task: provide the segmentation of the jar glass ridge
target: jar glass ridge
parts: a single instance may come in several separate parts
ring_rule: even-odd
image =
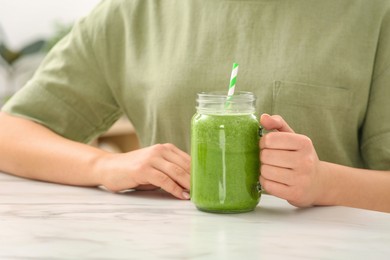
[[[253,93],[249,92],[239,91],[234,94],[233,96],[229,96],[225,93],[221,92],[204,92],[198,93],[196,103],[196,108],[198,113],[207,114],[234,114],[255,113],[255,104],[256,98]]]

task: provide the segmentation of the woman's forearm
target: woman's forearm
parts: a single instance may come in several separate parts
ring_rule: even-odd
[[[100,185],[100,177],[95,170],[95,166],[98,160],[105,152],[91,146],[68,140],[56,134],[45,127],[29,120],[8,115],[4,113],[0,113],[0,152],[0,171],[27,178],[64,184],[84,186],[95,186]]]
[[[27,178],[70,185],[85,186],[104,186],[109,190],[115,192],[128,189],[150,189],[161,188],[180,199],[189,199],[188,191],[190,187],[190,156],[172,144],[159,144],[130,152],[114,154],[106,152],[88,145],[68,140],[54,133],[45,127],[28,120],[0,113],[0,125],[5,127],[0,127],[0,171]]]
[[[390,212],[390,172],[386,171],[379,171],[353,168],[321,161],[321,173],[324,177],[325,183],[323,194],[319,199],[316,204],[323,205],[337,205],[381,211]]]

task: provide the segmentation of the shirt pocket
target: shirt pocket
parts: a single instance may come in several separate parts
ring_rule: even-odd
[[[350,111],[352,104],[352,91],[348,88],[308,84],[296,82],[276,81],[273,85],[272,114],[276,114],[281,115],[292,128],[297,133],[303,134],[311,138],[319,155],[324,159],[332,161],[336,161],[342,157],[348,158],[347,149],[357,149],[357,133],[356,124],[352,124],[353,118],[351,118]],[[336,158],[331,154],[337,154]]]
[[[272,112],[280,112],[284,107],[291,108],[305,108],[317,110],[336,110],[336,111],[348,109],[351,102],[351,94],[349,89],[341,87],[336,87],[316,85],[302,83],[281,81],[275,81],[273,88],[273,99]]]

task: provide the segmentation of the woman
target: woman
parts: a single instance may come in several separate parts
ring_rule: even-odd
[[[228,84],[228,71],[233,60],[241,64],[237,88],[256,93],[258,113],[265,113],[259,122],[271,132],[261,139],[261,183],[267,192],[285,199],[299,207],[318,205],[342,205],[390,212],[390,103],[390,64],[390,2],[385,0],[275,1],[160,1],[156,0],[142,1],[105,0],[92,13],[75,25],[71,33],[52,50],[30,82],[6,104],[0,116],[0,145],[0,170],[23,177],[73,185],[95,186],[103,185],[110,190],[117,191],[129,188],[148,189],[160,187],[180,199],[188,199],[190,166],[189,145],[189,121],[195,110],[195,94],[201,91],[224,90]],[[123,112],[135,126],[143,148],[133,152],[121,154],[110,154],[84,144],[109,128]]]

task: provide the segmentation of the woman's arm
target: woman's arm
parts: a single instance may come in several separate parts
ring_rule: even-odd
[[[70,185],[85,186],[97,186],[102,185],[113,192],[131,188],[160,187],[177,197],[183,199],[188,199],[190,195],[186,192],[189,188],[190,159],[189,155],[170,144],[158,145],[123,154],[112,154],[82,143],[75,142],[62,137],[41,125],[26,119],[16,117],[0,112],[0,171],[27,178]]]
[[[339,205],[388,212],[390,212],[390,172],[360,169],[353,168],[325,162],[319,160],[313,145],[308,137],[294,133],[285,121],[279,116],[271,116],[264,114],[261,119],[261,123],[264,128],[268,130],[277,130],[263,136],[260,142],[261,153],[260,157],[262,165],[260,181],[262,186],[267,192],[271,194],[287,200],[293,205],[300,207],[305,207],[317,205]]]
[[[388,212],[390,213],[390,171],[378,171],[374,170],[358,169],[330,163],[322,162],[320,167],[323,172],[322,175],[327,175],[329,187],[323,187],[323,196],[318,199],[317,205],[339,205]]]

